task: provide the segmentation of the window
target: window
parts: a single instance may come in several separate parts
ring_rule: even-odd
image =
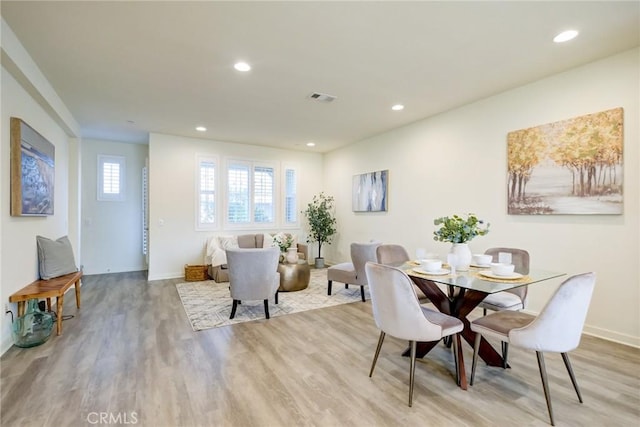
[[[284,225],[288,225],[293,226],[298,224],[298,214],[297,191],[297,173],[296,169],[289,167],[285,167],[284,170]]]
[[[98,155],[98,184],[97,199],[100,201],[125,201],[125,158],[121,156],[103,155]]]
[[[275,222],[275,176],[276,170],[273,166],[245,161],[229,161],[227,168],[227,198],[226,221],[230,226],[271,225]]]
[[[197,194],[197,204],[196,208],[197,216],[197,229],[209,229],[216,228],[217,224],[217,205],[216,201],[217,175],[217,159],[209,157],[198,157]]]

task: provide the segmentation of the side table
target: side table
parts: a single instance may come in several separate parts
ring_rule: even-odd
[[[310,280],[310,266],[306,260],[298,260],[297,263],[279,263],[278,267],[278,271],[280,274],[280,286],[278,290],[286,292],[293,291],[297,291],[305,289],[308,287]]]

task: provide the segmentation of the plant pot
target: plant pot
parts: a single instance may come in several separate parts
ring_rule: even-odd
[[[315,258],[315,268],[324,268],[324,258]]]

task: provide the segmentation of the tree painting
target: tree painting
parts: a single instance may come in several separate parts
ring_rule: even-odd
[[[623,108],[609,110],[526,129],[510,132],[507,137],[508,153],[508,214],[621,214],[623,197]]]

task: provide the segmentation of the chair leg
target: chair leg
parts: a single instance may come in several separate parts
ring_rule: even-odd
[[[372,377],[373,372],[382,346],[385,336],[385,332],[381,330],[376,350],[372,364],[370,371],[369,377]]]
[[[459,387],[460,385],[460,373],[458,368],[459,364],[458,355],[458,344],[459,336],[460,335],[456,334],[456,338],[452,339],[453,345],[454,360],[456,375],[456,382]]]
[[[487,314],[487,309],[485,308],[483,308],[483,316],[486,316]]]
[[[365,301],[365,295],[364,286],[361,286],[361,298],[364,303]]]
[[[332,290],[332,280],[328,280],[328,294],[330,297]]]
[[[507,361],[508,355],[509,343],[504,341],[502,341],[501,344],[502,348],[503,366],[504,369],[507,369],[508,366]]]
[[[536,351],[537,358],[544,392],[549,414],[550,418],[550,422],[554,427],[554,420],[549,387],[545,364],[544,361],[543,353],[539,351]]]
[[[415,367],[416,355],[417,341],[411,341],[410,362],[410,367],[409,398],[409,402],[408,406],[411,407],[412,405],[412,401],[414,382]]]
[[[580,403],[583,403],[583,400],[573,371],[571,365],[569,358],[568,353],[561,353],[564,362],[570,377],[573,385],[578,397]]]
[[[230,317],[230,319],[233,319],[235,317],[237,306],[239,301],[234,299],[233,302],[232,309]]]
[[[345,283],[345,289],[348,289],[349,285],[350,284]]]
[[[279,293],[280,292],[276,291],[275,296],[275,304],[278,304],[278,297]]]
[[[269,299],[265,299],[264,302],[264,308],[266,319],[270,319],[269,311],[268,300]]]
[[[469,384],[471,386],[473,385],[475,374],[478,358],[479,353],[479,349],[482,337],[480,333],[476,332],[474,344],[474,350],[472,362],[472,369],[471,376]]]

